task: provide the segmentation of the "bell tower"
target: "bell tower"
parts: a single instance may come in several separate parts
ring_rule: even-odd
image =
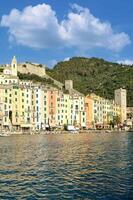
[[[17,76],[17,61],[15,55],[12,60],[11,65],[12,76]]]

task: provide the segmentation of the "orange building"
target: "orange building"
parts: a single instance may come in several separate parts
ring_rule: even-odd
[[[94,106],[94,102],[93,98],[89,95],[88,94],[85,98],[85,105],[86,119],[86,127],[89,128],[93,128],[94,126],[94,108],[93,110]]]
[[[54,90],[52,87],[52,89],[47,91],[48,95],[48,106],[49,104],[48,110],[48,114],[49,118],[48,121],[50,122],[48,122],[50,126],[54,127],[55,125],[56,127],[56,121],[57,107],[58,90]]]

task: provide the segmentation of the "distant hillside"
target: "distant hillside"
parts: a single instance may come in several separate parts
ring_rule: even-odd
[[[133,106],[133,67],[131,66],[127,66],[125,67],[119,64],[106,61],[102,59],[94,58],[89,58],[75,57],[73,58],[72,58],[68,61],[60,62],[56,65],[55,65],[53,69],[46,69],[46,73],[50,76],[59,81],[63,83],[67,79],[72,79],[74,82],[74,88],[78,90],[80,92],[85,94],[85,95],[92,92],[96,93],[96,94],[106,98],[113,99],[114,97],[114,90],[119,88],[122,87],[126,89],[127,89],[128,95],[128,106]]]

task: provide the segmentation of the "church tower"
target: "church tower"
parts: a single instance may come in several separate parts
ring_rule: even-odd
[[[17,61],[15,55],[12,60],[11,65],[12,76],[17,76]]]

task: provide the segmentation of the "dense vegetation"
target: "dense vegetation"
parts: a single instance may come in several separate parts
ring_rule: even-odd
[[[38,82],[43,84],[50,85],[54,87],[57,87],[57,85],[55,85],[53,80],[49,78],[48,79],[43,77],[41,77],[35,74],[23,74],[19,72],[18,71],[18,76],[20,79],[21,80],[31,80],[36,83]]]
[[[74,88],[83,93],[86,95],[87,94],[93,92],[97,94],[106,98],[113,99],[114,97],[114,90],[119,88],[121,87],[127,89],[128,97],[127,95],[128,101],[128,106],[133,106],[133,67],[131,66],[123,66],[119,64],[115,63],[108,62],[102,59],[93,58],[87,59],[89,58],[75,57],[73,58],[72,58],[68,61],[60,62],[56,65],[55,65],[53,69],[48,69],[46,70],[47,74],[54,78],[55,79],[63,83],[67,79],[72,79],[74,82]]]

